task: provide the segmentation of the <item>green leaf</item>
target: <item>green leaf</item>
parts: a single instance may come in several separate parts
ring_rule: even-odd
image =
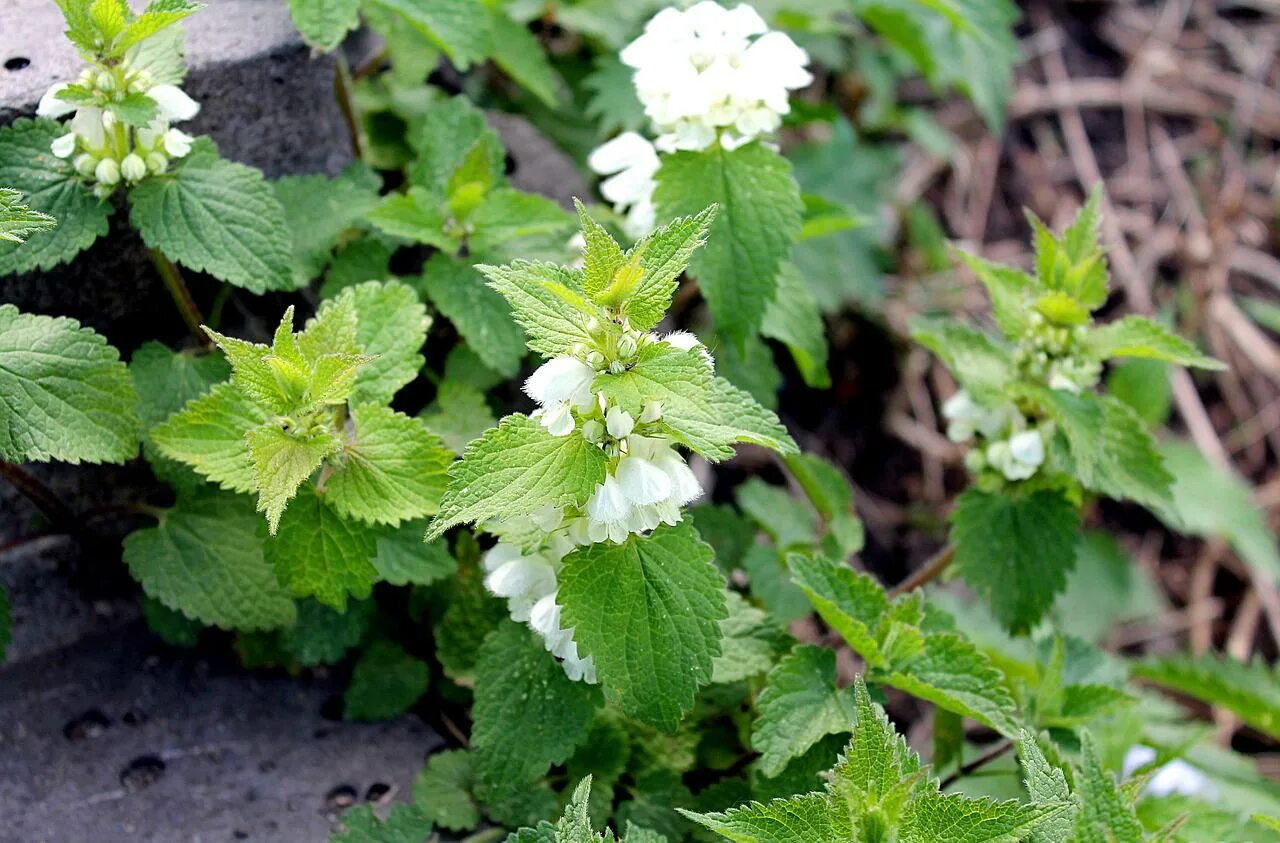
[[[372,6],[400,15],[404,21],[444,51],[458,70],[465,71],[474,63],[481,61],[493,48],[489,17],[479,0],[432,0],[426,3],[415,0],[367,0]]]
[[[387,234],[413,242],[432,246],[445,252],[452,253],[458,249],[460,242],[456,234],[446,230],[447,217],[441,200],[423,187],[411,186],[407,193],[386,195],[378,206],[367,214],[368,222]]]
[[[808,616],[812,610],[809,598],[791,579],[783,557],[776,549],[767,545],[753,543],[744,553],[741,559],[741,566],[747,577],[752,596],[762,603],[774,619],[781,623],[787,623]],[[749,528],[744,531],[746,538],[754,540],[754,534]]]
[[[36,270],[46,270],[70,260],[107,232],[111,205],[95,198],[76,175],[69,161],[53,157],[49,145],[66,131],[62,125],[51,120],[18,118],[10,127],[0,128],[0,186],[20,191],[33,211],[49,215],[58,221],[55,228],[31,232],[25,243],[21,245],[7,238],[0,239],[0,276]]]
[[[457,454],[463,453],[470,442],[482,436],[486,430],[496,425],[497,421],[483,393],[470,385],[453,380],[446,379],[439,387],[435,401],[424,410],[419,416],[433,432],[440,436],[447,447]]]
[[[356,317],[355,339],[363,353],[375,358],[362,363],[355,375],[354,387],[350,396],[351,403],[389,403],[398,391],[416,378],[425,361],[421,353],[431,321],[423,305],[409,285],[394,281],[369,281],[343,290],[339,295],[322,303],[315,319],[322,319],[349,300]]]
[[[791,760],[802,755],[825,736],[849,731],[855,717],[852,695],[835,687],[836,671],[835,650],[803,644],[795,647],[768,675],[765,688],[756,701],[758,717],[753,726],[752,745],[761,755],[759,771],[770,777],[778,775]]]
[[[377,205],[381,178],[368,167],[358,163],[348,166],[336,179],[321,175],[286,176],[273,183],[275,194],[283,209],[292,240],[292,259],[295,285],[304,286],[322,272],[341,236]]]
[[[766,673],[773,667],[778,657],[789,645],[789,635],[763,611],[751,605],[735,591],[726,593],[728,617],[720,622],[722,634],[722,653],[714,659],[711,682],[716,683],[736,682]]]
[[[482,113],[465,95],[461,94],[431,107],[415,130],[410,132],[408,140],[419,155],[410,172],[410,183],[427,189],[442,200],[446,197],[449,183],[458,170],[478,146],[496,153],[490,163],[491,170],[485,180],[494,183],[502,176],[503,166],[501,143],[495,132],[487,127]]]
[[[585,115],[595,122],[600,137],[608,137],[623,131],[637,131],[643,128],[647,122],[643,106],[638,99],[633,81],[634,69],[624,64],[612,53],[601,53],[596,55],[593,71],[582,79],[582,88],[590,93],[584,110]]]
[[[444,541],[424,542],[422,538],[426,525],[424,521],[413,521],[403,524],[394,530],[380,534],[376,541],[376,552],[372,562],[378,573],[379,578],[394,585],[429,585],[437,581],[453,576],[457,570],[457,562]]]
[[[143,14],[132,20],[125,31],[114,43],[113,52],[118,55],[123,54],[126,50],[151,38],[163,30],[179,22],[191,14],[204,8],[203,4],[191,2],[187,0],[153,0],[146,7]]]
[[[981,398],[988,397],[1003,400],[1003,388],[1008,383],[1016,369],[1013,356],[1008,349],[986,334],[958,322],[919,318],[910,321],[911,338],[932,352],[945,363],[963,387]]]
[[[1078,507],[1059,490],[1048,489],[1022,494],[1014,490],[997,495],[973,487],[958,497],[951,519],[956,568],[971,586],[983,595],[998,620],[1013,633],[1025,632],[1035,627],[1067,585],[1067,577],[1075,565],[1080,526]]]
[[[23,195],[18,191],[0,187],[0,241],[7,241],[13,243],[23,243],[25,237],[36,232],[50,230],[57,224],[53,217],[31,209],[23,203]]]
[[[453,323],[458,332],[486,365],[507,378],[515,377],[525,352],[524,334],[513,320],[511,310],[501,295],[489,288],[473,267],[443,254],[432,255],[423,270],[422,283],[427,296],[438,310]]]
[[[1069,808],[1056,816],[1041,823],[1028,839],[1029,843],[1052,843],[1069,838],[1074,821],[1075,805],[1071,803],[1071,794],[1063,771],[1048,762],[1033,736],[1027,732],[1023,732],[1015,743],[1024,775],[1024,782],[1033,804],[1060,803],[1070,804]]]
[[[567,244],[575,229],[573,217],[554,201],[545,197],[507,188],[499,188],[489,192],[467,220],[474,229],[468,240],[471,251],[488,262],[518,257],[538,259],[562,260],[570,256]]]
[[[566,628],[572,627],[581,654],[592,657],[608,698],[629,715],[671,732],[692,705],[698,688],[711,679],[713,659],[721,653],[719,621],[726,617],[723,579],[712,563],[713,550],[700,541],[687,521],[673,527],[662,525],[647,538],[633,536],[621,544],[606,543],[580,548],[565,558],[559,593]]]
[[[1098,757],[1095,742],[1090,732],[1084,730],[1081,734],[1083,749],[1083,764],[1075,779],[1079,808],[1073,833],[1069,839],[1074,843],[1140,843],[1147,838],[1134,810],[1133,801],[1117,784],[1113,775],[1104,769]]]
[[[14,462],[59,460],[74,463],[124,462],[137,454],[140,421],[135,409],[137,399],[129,374],[116,349],[97,333],[74,320],[22,313],[13,305],[0,305],[0,459]]]
[[[836,813],[827,794],[811,793],[784,799],[777,799],[766,804],[756,802],[721,813],[699,814],[678,809],[683,815],[728,839],[740,843],[846,843],[853,839],[849,819]]]
[[[680,151],[663,157],[653,198],[661,218],[696,215],[715,203],[720,209],[709,231],[706,248],[694,256],[690,269],[708,302],[720,333],[741,345],[747,336],[758,332],[769,302],[776,296],[778,271],[801,227],[803,204],[789,163],[776,152],[757,141],[730,151],[718,146],[702,152]]]
[[[1227,368],[1220,362],[1203,354],[1191,343],[1148,318],[1137,316],[1128,316],[1092,330],[1085,337],[1084,350],[1100,361],[1118,357],[1124,357],[1160,360],[1183,366],[1219,370]]]
[[[871,667],[883,667],[887,658],[882,652],[876,631],[881,617],[889,609],[889,602],[883,588],[870,577],[854,571],[846,565],[836,563],[823,557],[792,554],[787,559],[794,580],[806,594],[824,621],[841,635],[845,640]]]
[[[354,602],[342,613],[314,600],[308,599],[297,603],[298,619],[294,625],[281,631],[279,639],[281,646],[295,658],[300,665],[311,666],[336,663],[342,660],[348,650],[360,643],[376,610],[376,605],[372,600]]]
[[[1091,312],[1106,302],[1108,287],[1108,278],[1105,254],[1099,244],[1102,185],[1095,186],[1089,199],[1060,237],[1056,236],[1033,214],[1026,215],[1033,228],[1038,281],[1045,289],[1061,292]]]
[[[589,442],[577,430],[565,437],[553,437],[538,421],[522,415],[509,415],[468,448],[462,459],[450,468],[450,480],[438,513],[428,532],[428,539],[438,537],[453,525],[532,513],[546,505],[583,507],[599,483],[605,480],[607,458],[599,447]]]
[[[265,542],[265,555],[287,587],[298,597],[312,596],[336,609],[343,610],[350,595],[362,600],[370,595],[377,572],[371,561],[376,551],[376,534],[366,526],[343,519],[305,486],[282,518],[276,535]]]
[[[219,279],[256,293],[293,289],[292,241],[285,213],[272,188],[255,168],[221,159],[210,143],[199,142],[177,167],[172,177],[147,179],[130,192],[131,224],[138,230],[147,246],[162,251],[167,257],[190,269],[207,272]]]
[[[167,644],[174,647],[189,648],[195,647],[205,626],[202,622],[194,620],[176,610],[172,609],[155,599],[144,595],[140,601],[140,608],[149,630]],[[0,656],[4,647],[0,644]],[[3,602],[2,592],[0,594],[0,602]]]
[[[662,422],[676,438],[692,450],[713,461],[733,456],[732,444],[745,442],[768,448],[784,456],[798,452],[798,448],[775,414],[761,406],[748,394],[721,378],[712,378],[710,392],[702,404],[681,402],[678,406],[663,409]]]
[[[1280,582],[1280,554],[1275,533],[1271,529],[1264,514],[1253,501],[1249,484],[1232,471],[1218,467],[1207,459],[1195,446],[1187,442],[1172,440],[1162,444],[1159,449],[1165,465],[1174,478],[1169,503],[1154,510],[1160,519],[1172,529],[1207,538],[1224,537],[1248,565],[1270,582]]]
[[[923,795],[911,801],[903,817],[898,839],[905,843],[933,843],[941,839],[971,843],[1009,843],[1025,839],[1026,835],[1044,822],[1065,813],[1066,805],[1040,806],[1023,805],[1015,801],[998,802],[990,799],[970,799],[959,793],[946,794],[933,793]]]
[[[247,430],[258,427],[266,421],[266,415],[250,401],[232,383],[223,383],[214,387],[208,394],[188,402],[182,411],[151,430],[149,438],[162,455],[185,464],[224,489],[237,492],[257,492],[254,468],[245,434]]]
[[[454,554],[458,563],[456,578],[448,582],[448,602],[443,613],[434,619],[434,633],[437,657],[447,676],[462,684],[473,684],[478,652],[488,634],[508,616],[507,605],[488,592],[483,583],[484,575],[480,562],[480,550],[471,532],[460,532],[455,539]]]
[[[562,81],[545,56],[540,42],[526,27],[513,20],[499,8],[492,8],[490,24],[493,42],[499,47],[493,54],[492,58],[499,67],[546,105],[554,108],[556,104],[556,93]]]
[[[350,683],[344,695],[344,715],[347,719],[372,721],[390,719],[407,711],[427,689],[430,671],[425,663],[412,657],[397,644],[387,641],[377,641],[367,647],[354,667]]]
[[[368,234],[348,243],[340,249],[330,264],[321,287],[321,298],[332,298],[348,287],[366,281],[386,279],[391,276],[390,263],[393,249],[377,235]]]
[[[581,281],[573,272],[551,264],[518,260],[504,266],[479,265],[475,267],[488,279],[490,286],[506,298],[516,321],[525,331],[529,348],[548,357],[570,352],[576,345],[593,343],[592,321],[606,318],[601,309],[585,299],[576,290],[581,288]]]
[[[415,804],[422,809],[435,824],[449,830],[458,831],[474,828],[480,821],[480,814],[471,793],[474,778],[472,753],[462,750],[435,751],[429,758],[426,766],[416,779],[412,788]]]
[[[1015,703],[1003,684],[1003,674],[968,640],[954,633],[937,633],[924,636],[923,652],[909,659],[895,662],[883,681],[908,693],[989,726],[1007,737],[1017,736],[1019,730],[1015,713]]]
[[[817,524],[814,514],[804,502],[790,494],[784,487],[768,484],[758,477],[751,477],[734,491],[740,509],[764,529],[778,549],[783,550],[797,546],[811,546],[816,542]]]
[[[1037,280],[1021,270],[992,262],[960,250],[954,252],[985,287],[991,300],[993,316],[1005,337],[1015,340],[1024,336],[1030,327],[1030,297],[1042,290]]]
[[[692,216],[682,217],[662,226],[641,240],[628,255],[639,257],[641,271],[619,308],[636,330],[649,330],[659,323],[670,306],[677,287],[677,280],[687,267],[693,255],[707,242],[708,234],[717,215],[717,206],[711,206]]]
[[[289,7],[295,26],[309,45],[326,52],[333,50],[342,42],[346,34],[359,26],[359,0],[289,0]]]
[[[524,625],[506,621],[486,638],[478,657],[474,707],[472,711],[472,745],[478,774],[490,787],[505,793],[541,778],[553,764],[562,764],[582,741],[599,702],[594,687],[570,680],[557,660],[542,645],[542,640]]]
[[[276,535],[282,513],[299,488],[326,459],[342,450],[342,442],[332,433],[324,431],[311,435],[294,435],[273,423],[268,423],[244,433],[254,474],[254,485],[258,492],[258,511],[265,513],[271,535]]]
[[[256,630],[288,626],[297,618],[293,601],[264,557],[261,541],[257,534],[258,519],[248,498],[219,492],[207,492],[183,497],[161,519],[157,526],[134,531],[124,541],[124,560],[147,594],[190,618],[229,629]]]
[[[127,93],[122,99],[109,101],[107,108],[122,123],[133,127],[144,128],[156,118],[158,110],[157,103],[145,94],[140,92]]]
[[[824,521],[828,532],[822,539],[823,552],[834,559],[843,559],[861,550],[864,543],[864,530],[855,510],[853,490],[849,480],[841,470],[831,463],[814,454],[794,454],[785,458],[786,465]]]
[[[394,804],[385,821],[379,820],[372,805],[358,805],[344,814],[341,821],[346,830],[330,837],[330,843],[424,843],[431,835],[432,823],[426,811],[417,805]]]
[[[1136,663],[1131,667],[1134,675],[1174,691],[1231,711],[1247,724],[1272,737],[1280,737],[1280,679],[1275,670],[1259,661],[1247,665],[1230,658],[1175,656],[1159,660]]]
[[[372,523],[396,526],[404,521],[433,514],[437,510],[447,482],[447,471],[453,457],[440,440],[419,420],[377,405],[363,405],[353,409],[354,438],[344,445],[325,486],[325,499],[339,515]]]
[[[762,334],[786,345],[806,384],[816,389],[826,389],[832,385],[828,368],[828,348],[822,316],[804,279],[793,264],[784,262],[779,273],[776,296],[766,309],[761,327]]]
[[[136,351],[129,365],[129,372],[138,396],[137,411],[142,421],[144,453],[156,476],[177,489],[203,485],[203,480],[186,466],[177,463],[161,454],[150,435],[152,429],[180,411],[186,403],[208,394],[212,387],[227,378],[231,369],[222,355],[172,351],[158,342],[149,341]]]

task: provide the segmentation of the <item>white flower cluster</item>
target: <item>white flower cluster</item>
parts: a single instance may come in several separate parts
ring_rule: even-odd
[[[59,158],[71,158],[76,171],[83,177],[94,182],[94,192],[101,197],[109,195],[120,183],[135,184],[150,174],[165,173],[172,158],[181,158],[189,153],[193,138],[170,124],[191,119],[201,107],[175,84],[154,84],[148,71],[131,69],[128,58],[108,70],[85,69],[75,83],[59,83],[52,86],[41,99],[37,109],[37,116],[56,120],[74,113],[67,125],[69,131],[52,141],[51,152]],[[108,105],[133,94],[143,94],[155,103],[157,116],[144,127],[132,127],[122,123]],[[63,97],[72,93],[79,95],[74,102]]]
[[[1215,801],[1218,795],[1217,787],[1209,779],[1203,771],[1180,759],[1176,759],[1156,769],[1144,788],[1144,793],[1159,797],[1176,794],[1203,798],[1210,802]],[[1151,747],[1136,743],[1127,750],[1123,760],[1123,777],[1127,779],[1157,759],[1157,752]]]
[[[962,389],[944,403],[942,411],[948,422],[947,435],[954,442],[964,442],[978,435],[985,443],[985,447],[969,452],[969,465],[972,470],[979,470],[984,466],[991,466],[1010,481],[1025,480],[1033,476],[1045,459],[1045,445],[1043,432],[1035,427],[1028,428],[1026,420],[1013,404],[1007,402],[993,408],[979,405],[968,392]]]
[[[633,533],[647,533],[662,524],[674,525],[682,520],[682,508],[703,494],[698,480],[672,440],[663,436],[657,424],[663,416],[660,402],[649,402],[637,418],[592,389],[597,374],[617,368],[618,359],[608,360],[600,350],[584,354],[585,359],[565,354],[547,361],[526,380],[525,390],[540,406],[533,414],[553,436],[567,436],[578,430],[609,457],[609,471],[580,511],[548,506],[531,517],[486,523],[484,528],[500,540],[485,556],[486,586],[492,593],[507,600],[512,619],[527,623],[544,638],[546,648],[560,659],[570,679],[595,683],[595,668],[590,656],[581,657],[571,629],[562,628],[557,596],[558,574],[565,556],[575,548],[607,541],[621,544]],[[683,350],[697,350],[711,367],[711,356],[692,334],[677,331],[662,337],[630,331],[615,342],[624,358],[634,356],[640,347],[662,342]]]
[[[809,85],[813,78],[807,70],[808,55],[784,33],[770,30],[755,9],[743,3],[730,11],[709,0],[703,0],[687,10],[664,9],[648,22],[642,35],[621,51],[620,59],[633,68],[635,89],[658,136],[655,143],[635,132],[626,132],[597,148],[587,161],[593,171],[607,177],[600,190],[618,213],[626,214],[625,227],[628,235],[636,239],[650,232],[654,224],[653,193],[660,152],[705,149],[718,142],[729,150],[776,130],[789,109],[789,91]]]

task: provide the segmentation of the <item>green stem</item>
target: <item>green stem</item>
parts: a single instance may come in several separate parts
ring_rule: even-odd
[[[953,544],[948,544],[891,591],[889,596],[894,598],[912,591],[935,579],[945,571],[954,560],[955,548]]]
[[[335,94],[348,132],[353,154],[357,160],[363,160],[363,153],[360,128],[352,91],[352,80],[349,68],[344,57],[339,54],[335,63]]]
[[[957,770],[942,780],[939,787],[945,789],[961,777],[970,775],[988,763],[999,758],[1011,750],[1015,744],[1010,740],[1006,739],[994,745],[994,746],[972,761],[962,766]]]
[[[183,319],[192,333],[203,346],[210,346],[210,341],[201,328],[204,321],[198,308],[176,267],[168,257],[158,248],[151,248],[150,253],[151,259],[163,281]]]
[[[226,304],[229,300],[232,290],[231,285],[223,283],[219,288],[214,297],[206,323],[211,329],[218,330],[221,323],[223,312]]]

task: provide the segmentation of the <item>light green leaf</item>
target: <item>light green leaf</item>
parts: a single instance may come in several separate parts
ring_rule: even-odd
[[[499,793],[521,788],[542,777],[553,764],[562,764],[587,735],[587,730],[599,702],[593,686],[570,680],[557,660],[544,648],[542,640],[524,625],[507,620],[486,638],[479,652],[472,722],[472,745],[479,777]]]
[[[824,621],[841,635],[845,640],[870,666],[879,667],[887,664],[876,633],[882,615],[889,609],[889,602],[883,588],[870,577],[820,556],[814,557],[791,553],[787,560],[794,580],[807,595]]]
[[[447,483],[447,471],[453,457],[439,439],[419,420],[377,405],[363,405],[353,409],[354,438],[344,445],[325,484],[325,498],[331,507],[341,515],[370,523],[396,525],[404,521],[434,514]]]
[[[826,533],[822,540],[822,548],[825,554],[834,559],[844,559],[862,549],[865,539],[863,527],[855,510],[853,489],[847,476],[835,465],[814,454],[801,454],[786,456],[785,464],[825,523]]]
[[[152,0],[141,15],[131,21],[125,30],[113,45],[113,52],[118,55],[123,53],[130,48],[152,38],[158,33],[182,20],[191,14],[204,8],[204,4],[189,2],[185,0]]]
[[[202,271],[255,293],[293,289],[292,240],[284,211],[271,186],[255,168],[221,159],[211,143],[200,141],[177,167],[172,177],[147,179],[130,192],[131,222],[149,247],[159,249],[170,259],[193,270]]]
[[[764,529],[778,549],[783,551],[796,546],[812,546],[817,540],[817,520],[813,512],[802,500],[795,497],[785,488],[767,483],[758,477],[751,477],[734,491],[740,509]]]
[[[347,33],[359,26],[359,0],[288,0],[294,24],[309,45],[326,52],[334,49],[342,42]]]
[[[1107,360],[1116,357],[1124,357],[1160,360],[1183,366],[1220,370],[1226,369],[1222,363],[1203,354],[1191,343],[1148,318],[1137,316],[1128,316],[1092,330],[1085,337],[1084,350],[1099,360]]]
[[[344,610],[349,595],[362,600],[370,595],[377,572],[371,561],[376,552],[376,534],[370,527],[343,519],[305,486],[282,518],[276,535],[268,539],[265,545],[265,555],[287,587],[298,597],[311,596],[337,609]]]
[[[329,838],[329,843],[422,843],[431,837],[432,823],[426,811],[417,805],[394,804],[385,821],[379,820],[373,805],[357,805],[343,815],[341,821],[345,831],[339,832]]]
[[[342,450],[342,442],[332,433],[324,431],[309,436],[295,435],[285,431],[277,424],[268,423],[244,433],[254,474],[254,484],[258,492],[257,510],[266,514],[270,533],[274,535],[277,531],[281,515],[299,487],[330,456]]]
[[[459,831],[472,828],[480,822],[480,813],[471,794],[474,781],[473,758],[472,753],[462,750],[447,750],[436,752],[429,757],[426,766],[416,779],[412,788],[415,804],[421,808],[435,824],[449,830]]]
[[[248,430],[259,427],[266,421],[266,415],[250,401],[231,382],[217,385],[206,395],[188,402],[182,411],[150,431],[149,438],[163,456],[186,464],[211,481],[230,491],[241,492],[257,492],[254,468],[245,434]]]
[[[292,240],[292,258],[296,286],[304,286],[322,272],[342,234],[377,205],[381,178],[367,166],[357,163],[349,166],[336,179],[321,175],[286,176],[273,183],[275,194],[283,209]],[[303,0],[310,3],[330,3],[335,0]]]
[[[23,195],[18,191],[0,187],[0,241],[7,241],[13,243],[23,243],[26,236],[36,232],[52,229],[56,224],[56,220],[50,216],[31,209],[23,203]]]
[[[424,188],[415,185],[410,187],[406,193],[386,195],[378,206],[366,215],[370,223],[387,234],[413,242],[432,246],[445,252],[454,253],[461,244],[456,233],[446,229],[447,217],[441,199]]]
[[[362,363],[356,373],[350,400],[353,404],[369,402],[389,403],[398,391],[416,378],[425,361],[421,353],[431,321],[425,308],[408,285],[395,281],[371,281],[344,289],[341,294],[322,303],[315,319],[322,319],[349,299],[356,318],[355,338],[362,353],[375,357]]]
[[[1231,711],[1247,724],[1272,737],[1280,737],[1280,679],[1275,670],[1260,661],[1245,664],[1230,658],[1175,656],[1159,660],[1136,663],[1131,667],[1134,675],[1174,691]]]
[[[843,816],[835,810],[829,795],[821,793],[811,793],[783,799],[777,799],[765,804],[757,802],[721,813],[700,814],[678,809],[683,815],[728,839],[739,843],[849,843],[853,832],[847,814]]]
[[[570,352],[576,345],[593,343],[592,321],[606,318],[602,310],[582,297],[580,275],[551,264],[518,260],[504,266],[479,265],[475,267],[489,280],[489,285],[507,299],[516,321],[526,332],[529,348],[548,357]]]
[[[394,585],[416,584],[425,585],[453,576],[457,570],[457,561],[444,541],[424,542],[422,537],[426,527],[425,521],[411,521],[391,531],[381,533],[376,540],[376,552],[372,562],[378,573],[379,578]]]
[[[415,130],[411,131],[407,139],[419,155],[410,172],[410,183],[427,189],[442,200],[446,197],[450,180],[478,146],[497,153],[490,162],[491,171],[485,180],[494,183],[502,176],[503,166],[501,143],[495,132],[487,127],[482,113],[465,95],[461,94],[431,107]]]
[[[1059,490],[1048,489],[1022,494],[1015,490],[996,495],[973,487],[958,497],[951,519],[956,569],[986,600],[998,620],[1013,633],[1024,632],[1035,627],[1054,602],[1055,597],[1066,588],[1067,577],[1075,565],[1081,518],[1076,505]]]
[[[659,228],[641,240],[628,255],[639,257],[641,271],[622,303],[620,310],[636,330],[649,330],[659,323],[670,306],[677,287],[677,280],[687,267],[694,253],[707,242],[708,233],[717,215],[717,207],[711,206],[694,215],[676,219]]]
[[[690,269],[708,302],[720,333],[739,344],[759,329],[769,302],[775,298],[779,266],[786,260],[802,224],[803,203],[789,163],[776,152],[757,141],[729,151],[718,145],[703,152],[680,151],[663,157],[654,197],[660,217],[694,216],[713,204],[721,206],[708,234],[706,247],[694,256]]]
[[[492,56],[495,63],[518,83],[549,107],[555,108],[557,91],[562,83],[558,75],[546,58],[541,43],[527,28],[513,20],[499,8],[494,7],[490,23],[493,42],[497,47]]]
[[[804,278],[792,263],[783,263],[779,273],[777,293],[765,312],[761,328],[762,334],[786,345],[806,384],[816,389],[826,389],[832,385],[828,367],[828,348],[822,316]]]
[[[704,404],[682,403],[668,411],[665,407],[662,422],[676,438],[692,450],[713,461],[733,456],[732,444],[750,443],[771,449],[784,456],[797,452],[798,448],[775,414],[761,406],[748,394],[721,378],[712,378],[710,391]]]
[[[584,439],[577,430],[565,437],[553,437],[538,421],[522,415],[510,415],[469,447],[461,460],[450,469],[450,480],[438,513],[428,532],[428,538],[437,538],[453,525],[531,513],[546,505],[582,507],[605,477],[607,460],[602,449]]]
[[[1081,736],[1083,747],[1083,764],[1075,779],[1079,808],[1073,833],[1069,840],[1073,843],[1140,843],[1146,839],[1145,832],[1134,811],[1133,800],[1118,786],[1114,776],[1104,769],[1098,757],[1094,738],[1090,732],[1082,731]]]
[[[795,647],[768,675],[765,688],[756,701],[758,716],[753,726],[752,745],[761,755],[759,770],[768,777],[777,776],[791,760],[802,755],[827,735],[850,731],[854,720],[853,695],[836,687],[835,650],[804,644]]]
[[[1003,684],[1003,674],[969,641],[954,633],[936,633],[924,636],[924,651],[912,658],[894,663],[883,681],[908,693],[989,726],[1007,737],[1017,736],[1019,729],[1015,712],[1015,703]]]
[[[128,371],[117,352],[101,335],[71,319],[21,313],[14,305],[0,305],[0,459],[16,462],[59,460],[74,463],[124,462],[138,453],[140,420],[135,411],[137,399]]]
[[[590,94],[584,110],[585,115],[594,121],[601,137],[607,137],[622,131],[638,131],[647,124],[643,106],[636,95],[633,79],[634,70],[620,61],[614,53],[606,52],[597,54],[592,72],[582,79],[582,88]]]
[[[1024,775],[1024,783],[1033,804],[1063,803],[1069,805],[1067,810],[1041,823],[1028,839],[1029,843],[1053,843],[1069,838],[1073,824],[1076,807],[1071,801],[1071,794],[1063,771],[1049,763],[1040,749],[1033,735],[1024,731],[1015,743]]]
[[[25,243],[20,244],[7,238],[0,238],[0,276],[50,268],[70,260],[107,232],[111,205],[94,197],[75,173],[69,161],[53,157],[49,144],[67,131],[62,125],[51,120],[18,118],[11,126],[0,128],[0,187],[19,190],[32,210],[57,219],[56,227],[39,231],[31,229]]]
[[[446,379],[439,387],[435,401],[424,410],[419,416],[433,432],[440,436],[447,447],[457,454],[462,454],[470,442],[482,436],[486,430],[497,425],[497,420],[483,393],[474,387],[452,379]]]
[[[258,519],[248,498],[220,492],[206,492],[183,497],[166,512],[157,526],[134,531],[124,541],[124,560],[147,594],[190,618],[229,629],[256,630],[288,626],[297,618],[293,601],[264,557],[257,529]]]
[[[465,72],[472,64],[480,61],[493,50],[489,16],[484,5],[478,0],[432,0],[426,3],[415,0],[367,0],[372,6],[398,14],[411,26],[443,50],[458,69]]]
[[[428,688],[429,670],[425,663],[411,656],[400,646],[389,641],[376,641],[365,649],[353,670],[350,684],[344,694],[344,715],[347,719],[376,721],[390,719],[407,711]]]
[[[857,716],[851,721],[853,736],[842,757],[832,772],[829,789],[858,814],[873,810],[883,817],[897,819],[904,804],[918,786],[923,788],[924,784],[918,775],[921,765],[918,755],[910,749],[904,738],[896,733],[883,709],[872,701],[864,680],[860,676],[855,682],[853,693]]]
[[[903,843],[934,843],[943,839],[957,843],[1016,843],[1045,821],[1066,813],[1067,805],[1036,806],[1021,804],[1015,801],[998,802],[991,799],[971,799],[959,793],[931,793],[921,795],[910,802],[904,814],[898,838]]]
[[[711,561],[714,552],[702,542],[687,521],[673,527],[661,526],[647,538],[633,536],[621,544],[599,544],[578,549],[565,558],[560,578],[559,600],[563,601],[564,626],[574,628],[580,654],[593,658],[607,697],[629,715],[672,732],[682,716],[692,706],[698,687],[711,679],[713,659],[721,653],[719,621],[726,617],[723,579]]]
[[[488,262],[517,258],[561,260],[569,257],[568,242],[575,230],[574,218],[554,201],[545,197],[508,188],[500,188],[490,191],[467,220],[474,229],[468,240],[471,251]]]
[[[432,256],[423,269],[422,284],[427,296],[438,310],[453,323],[458,332],[486,365],[507,378],[515,377],[525,352],[524,334],[512,318],[511,309],[503,298],[486,284],[472,266],[442,254]]]
[[[939,357],[966,389],[980,397],[991,397],[1002,400],[1004,386],[1008,383],[1016,369],[1011,351],[991,337],[975,329],[957,322],[918,318],[910,322],[911,337]]]
[[[789,646],[790,636],[765,612],[751,605],[736,592],[731,591],[726,593],[728,617],[720,622],[722,634],[722,653],[713,661],[712,683],[724,683],[735,682],[765,673],[773,667],[779,654]]]

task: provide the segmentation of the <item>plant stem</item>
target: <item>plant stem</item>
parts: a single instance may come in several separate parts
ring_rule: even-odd
[[[150,250],[151,259],[185,322],[200,344],[207,347],[211,342],[201,329],[204,320],[186,285],[173,262],[158,247]]]
[[[944,789],[963,776],[970,775],[983,766],[1005,754],[1013,748],[1012,740],[1005,739],[989,749],[977,758],[962,766],[957,770],[943,779],[940,785],[940,789]]]
[[[902,582],[890,591],[890,597],[896,597],[908,593],[935,579],[945,571],[954,560],[955,549],[953,544],[948,544]]]
[[[83,532],[74,513],[51,489],[38,478],[22,467],[11,463],[0,461],[0,476],[6,479],[36,507],[58,531],[80,536]]]
[[[357,160],[363,160],[363,155],[360,127],[352,93],[352,80],[349,68],[344,57],[339,54],[335,63],[335,94],[343,117],[347,127],[353,154]]]

